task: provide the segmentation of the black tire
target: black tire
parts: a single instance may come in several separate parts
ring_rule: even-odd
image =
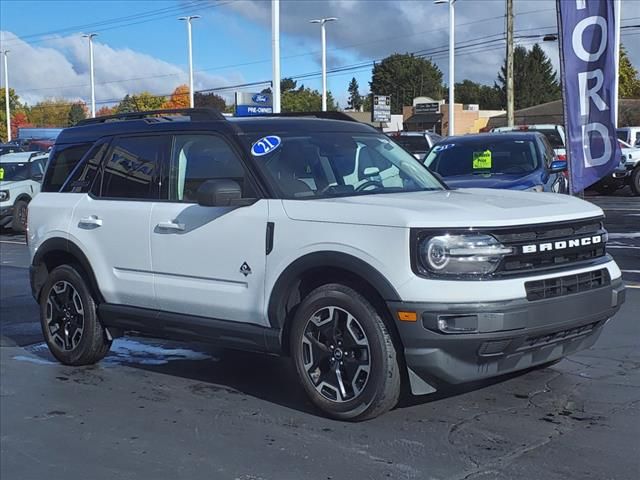
[[[12,230],[17,233],[22,233],[26,232],[27,226],[27,222],[28,202],[25,200],[19,200],[14,203],[13,211]]]
[[[312,402],[327,415],[336,419],[358,421],[373,418],[393,408],[398,401],[401,388],[399,361],[391,335],[381,316],[367,299],[353,289],[341,284],[328,284],[316,288],[304,298],[296,311],[291,329],[290,344],[294,364],[302,385]]]
[[[63,364],[76,366],[94,364],[103,358],[108,352],[112,343],[97,316],[97,305],[93,295],[83,276],[72,265],[62,265],[52,270],[43,286],[40,297],[40,313],[42,330],[47,344],[53,356]]]
[[[630,185],[632,194],[636,196],[640,196],[640,166],[637,166],[632,172],[630,178]]]

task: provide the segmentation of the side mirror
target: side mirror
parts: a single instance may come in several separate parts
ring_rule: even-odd
[[[34,173],[32,176],[32,180],[36,181],[37,182],[42,182],[43,178],[43,174],[41,173]]]
[[[196,193],[197,203],[203,206],[228,206],[237,205],[242,197],[240,185],[236,181],[225,179],[218,179],[214,180],[208,180],[201,184]]]
[[[566,160],[556,160],[551,163],[551,164],[549,168],[549,172],[552,173],[559,173],[567,171],[568,167],[568,164]]]

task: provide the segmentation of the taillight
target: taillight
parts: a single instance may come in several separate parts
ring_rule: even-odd
[[[562,161],[566,161],[566,154],[557,154],[557,159]]]

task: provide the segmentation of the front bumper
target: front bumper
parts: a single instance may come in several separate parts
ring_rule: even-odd
[[[430,393],[446,385],[474,381],[513,372],[549,362],[592,346],[600,334],[603,326],[619,309],[625,299],[625,289],[619,277],[602,288],[547,299],[531,301],[524,299],[479,303],[444,304],[403,302],[389,302],[388,306],[397,320],[399,311],[417,311],[417,322],[396,321],[403,346],[413,394]],[[477,333],[443,333],[435,331],[438,319],[463,318],[462,323],[477,323]]]

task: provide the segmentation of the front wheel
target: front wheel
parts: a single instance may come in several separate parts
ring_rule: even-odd
[[[109,351],[111,342],[97,315],[97,306],[93,296],[83,277],[72,265],[62,265],[52,270],[47,279],[40,294],[41,327],[47,344],[53,356],[62,363],[68,365],[86,365],[95,363],[103,358]]]
[[[376,417],[395,406],[400,394],[400,372],[396,350],[389,332],[379,313],[367,299],[351,288],[340,284],[327,284],[315,289],[302,301],[294,317],[291,333],[291,350],[296,369],[303,387],[313,403],[331,417],[343,420],[363,420]]]
[[[25,233],[27,226],[27,222],[28,202],[24,200],[19,200],[14,203],[13,211],[12,230],[17,233]]]
[[[637,166],[632,172],[630,180],[630,185],[632,193],[636,196],[640,196],[640,166]]]

